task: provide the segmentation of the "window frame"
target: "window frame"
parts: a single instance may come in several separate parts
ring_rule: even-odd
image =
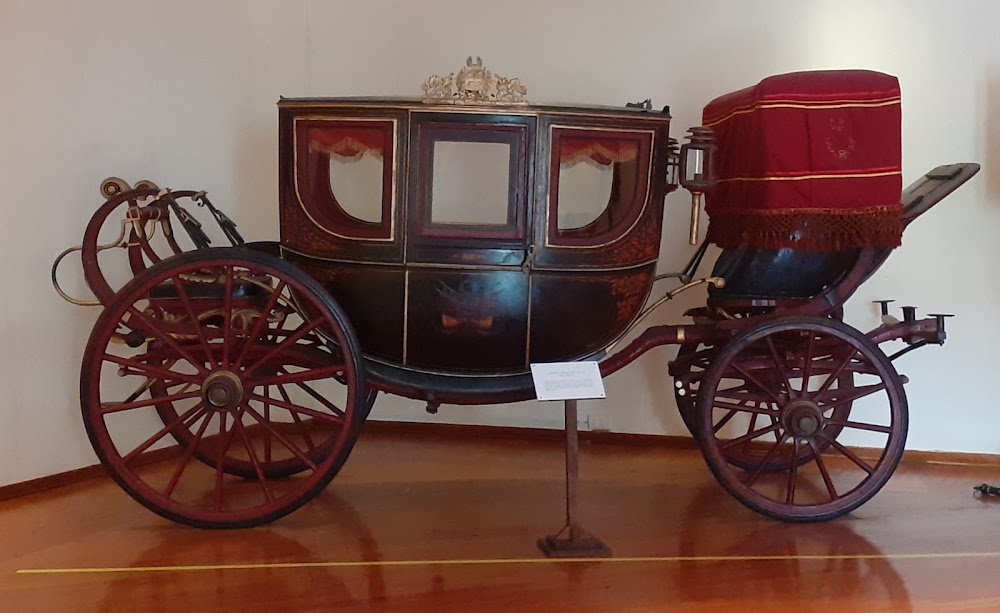
[[[548,191],[546,197],[546,226],[545,237],[546,247],[577,248],[593,248],[612,244],[629,235],[647,208],[652,188],[653,168],[653,147],[655,129],[631,129],[555,124],[549,124]],[[577,138],[583,136],[610,139],[635,140],[637,144],[636,187],[631,203],[627,205],[626,214],[607,230],[592,236],[565,236],[561,232],[572,232],[581,228],[568,228],[560,232],[558,225],[559,203],[558,198],[562,151],[562,140],[566,137]],[[612,203],[611,199],[591,223],[596,221],[607,212]]]
[[[396,189],[397,174],[396,169],[399,147],[398,120],[388,117],[364,118],[347,116],[339,117],[319,117],[307,116],[295,118],[293,128],[294,149],[293,182],[297,201],[305,214],[317,228],[328,234],[347,240],[393,242],[396,238],[396,210],[397,206]],[[352,127],[382,130],[385,144],[382,151],[381,218],[379,222],[372,222],[353,216],[343,208],[337,200],[330,179],[330,154],[311,151],[310,130],[324,125],[346,128]],[[303,175],[309,175],[309,181],[317,181],[316,172],[326,179],[319,194],[313,190]]]

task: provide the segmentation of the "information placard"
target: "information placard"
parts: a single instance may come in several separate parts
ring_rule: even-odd
[[[606,398],[605,391],[597,361],[582,362],[536,363],[530,364],[537,399],[543,401]]]

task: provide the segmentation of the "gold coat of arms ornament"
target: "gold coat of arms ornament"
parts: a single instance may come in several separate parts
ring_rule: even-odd
[[[477,56],[474,61],[470,55],[464,67],[457,74],[451,73],[444,77],[433,75],[421,86],[424,92],[422,102],[436,104],[485,105],[493,104],[502,105],[528,105],[526,97],[527,89],[517,78],[510,78],[494,74],[483,66],[482,59]]]

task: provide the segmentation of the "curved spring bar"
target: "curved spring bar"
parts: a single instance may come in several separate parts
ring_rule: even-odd
[[[138,215],[133,216],[131,207],[125,218],[121,220],[121,229],[117,238],[113,241],[103,245],[96,245],[96,254],[119,247],[126,248],[138,247],[152,239],[155,235],[157,218],[143,219]],[[74,298],[63,289],[58,280],[58,269],[63,259],[73,253],[83,251],[83,244],[66,249],[60,253],[53,262],[50,273],[53,287],[59,296],[69,303],[80,306],[101,306],[101,302],[95,299],[91,300]],[[154,222],[153,231],[147,235],[146,228],[146,223]],[[128,235],[130,226],[132,230],[132,235]],[[134,238],[138,236],[138,243]]]
[[[133,187],[121,178],[110,177],[101,183],[100,193],[108,200],[124,198],[131,201],[121,222],[121,231],[115,240],[106,244],[94,244],[92,255],[118,247],[127,249],[132,272],[137,275],[146,265],[143,259],[143,254],[153,262],[160,260],[150,243],[156,235],[157,224],[163,225],[163,234],[171,251],[178,253],[184,251],[177,242],[171,228],[170,217],[172,212],[184,228],[197,250],[211,247],[211,240],[202,228],[202,224],[177,202],[175,193],[194,200],[199,206],[207,208],[232,246],[240,246],[246,243],[238,231],[234,222],[211,203],[205,191],[193,192],[173,192],[168,189],[160,189],[153,181],[141,180]],[[73,297],[62,288],[58,280],[58,268],[66,257],[75,252],[84,252],[85,260],[90,231],[89,226],[83,244],[67,249],[58,255],[51,268],[51,279],[53,287],[58,295],[69,303],[81,306],[100,306],[102,293],[111,292],[110,288],[104,288],[107,292],[95,291],[96,299],[84,299]],[[106,207],[107,203],[95,213],[95,217]],[[143,204],[138,203],[151,198],[150,202]],[[96,242],[96,233],[90,241]],[[104,285],[103,280],[99,280],[98,285]],[[85,265],[85,278],[88,273]],[[152,222],[152,229],[147,227]]]
[[[621,333],[615,339],[605,350],[610,353],[620,340],[633,330],[654,311],[664,304],[683,292],[703,284],[710,284],[719,289],[725,287],[725,280],[720,277],[707,277],[707,278],[690,281],[684,283],[673,290],[669,291],[663,296],[642,310],[625,330]],[[662,279],[671,278],[668,274],[660,277],[655,278],[654,281]]]

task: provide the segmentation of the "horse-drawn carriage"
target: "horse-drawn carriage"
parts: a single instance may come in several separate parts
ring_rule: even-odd
[[[843,303],[888,257],[904,227],[977,172],[975,163],[938,167],[902,192],[899,164],[899,97],[894,78],[858,70],[778,76],[708,105],[704,123],[679,150],[669,135],[670,112],[641,104],[618,108],[528,105],[519,81],[496,76],[470,61],[457,76],[434,77],[424,86],[425,100],[281,99],[279,106],[280,242],[245,243],[232,222],[201,193],[107,179],[101,188],[107,198],[87,227],[81,251],[86,281],[103,308],[86,348],[81,375],[81,404],[87,432],[102,463],[131,497],[168,519],[200,527],[244,527],[273,521],[315,497],[344,465],[379,391],[438,404],[493,404],[533,399],[531,363],[595,360],[606,377],[658,345],[681,346],[670,366],[679,411],[718,481],[746,506],[777,519],[807,521],[833,518],[860,506],[883,486],[902,457],[907,427],[907,397],[892,360],[913,348],[945,340],[944,315],[918,319],[910,307],[865,334],[841,321]],[[701,194],[708,194],[709,235],[682,273],[657,274],[664,198],[680,185],[693,192],[692,238],[696,238]],[[630,336],[646,315],[682,290],[708,283],[708,304],[689,312],[689,323],[653,326]],[[98,255],[124,246],[133,278],[114,289]],[[215,248],[192,211],[207,208],[233,246]],[[711,276],[695,278],[709,241],[723,248]],[[102,245],[102,227],[123,213],[118,239]],[[654,285],[671,279],[680,286],[651,301]],[[908,346],[888,357],[879,345],[901,338]]]

